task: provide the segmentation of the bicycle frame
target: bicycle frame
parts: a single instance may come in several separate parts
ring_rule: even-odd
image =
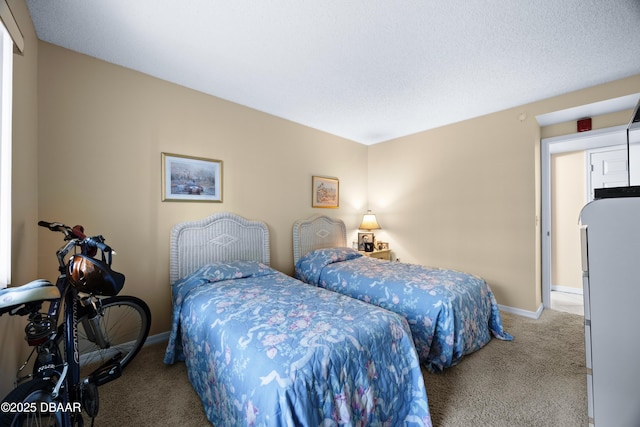
[[[50,376],[52,369],[57,375],[58,379],[52,393],[52,397],[61,403],[63,425],[74,425],[77,418],[81,416],[80,410],[82,406],[82,395],[80,375],[80,366],[78,346],[78,333],[77,326],[79,298],[78,292],[68,284],[65,264],[65,256],[80,243],[78,239],[73,239],[56,252],[59,264],[59,275],[55,285],[59,290],[61,298],[50,302],[48,314],[58,327],[55,334],[44,344],[49,346],[48,351],[52,352],[54,367],[52,367],[49,358],[41,359],[42,350],[38,348],[38,356],[33,367],[33,377],[45,378]],[[64,355],[60,353],[58,342],[64,336]],[[58,325],[61,305],[64,301],[63,322]]]
[[[87,321],[82,323],[84,330],[102,347],[108,346],[97,323],[93,323],[91,319],[97,319],[98,313],[95,304],[90,295],[84,296],[69,284],[65,260],[67,255],[81,244],[79,239],[72,239],[56,252],[59,265],[59,275],[55,284],[61,295],[59,299],[51,301],[47,313],[57,327],[54,335],[36,348],[38,355],[33,368],[33,378],[58,378],[52,393],[52,397],[59,400],[63,425],[71,426],[76,424],[81,416],[81,409],[93,401],[89,399],[97,399],[97,391],[94,387],[121,376],[121,369],[115,358],[102,365],[85,378],[80,378],[80,355],[78,347],[78,319],[86,315]],[[63,322],[59,324],[60,309],[64,302]],[[59,342],[63,336],[64,354],[60,354]]]
[[[63,295],[65,305],[64,326],[67,333],[64,335],[65,339],[65,350],[66,360],[64,365],[67,369],[66,378],[62,378],[62,397],[61,401],[64,409],[68,409],[68,403],[80,405],[72,405],[72,408],[82,407],[79,354],[77,342],[77,314],[78,308],[76,292],[73,288],[67,286]],[[63,420],[63,425],[73,425],[72,420],[81,415],[71,411],[63,410],[62,414]]]
[[[26,341],[34,349],[18,371],[16,386],[2,402],[3,408],[0,418],[3,424],[17,420],[40,423],[40,416],[50,417],[57,425],[79,427],[84,425],[83,412],[94,419],[98,412],[98,387],[121,376],[122,369],[140,349],[149,332],[150,314],[148,306],[138,298],[117,295],[124,284],[124,275],[110,269],[112,257],[115,252],[106,244],[103,236],[87,237],[82,226],[69,227],[63,224],[39,221],[38,225],[64,234],[65,244],[56,251],[59,274],[54,288],[49,281],[42,279],[36,280],[21,289],[2,291],[3,299],[0,314],[29,316],[25,333]],[[128,307],[139,322],[132,332],[115,333],[120,317],[120,307]],[[21,372],[28,366],[35,353],[36,357],[30,374],[21,376]],[[120,340],[130,338],[132,345]],[[50,303],[45,311],[42,306],[45,302]],[[38,414],[35,418],[29,417],[33,411]],[[113,324],[109,319],[118,319]],[[95,257],[99,252],[101,260]]]

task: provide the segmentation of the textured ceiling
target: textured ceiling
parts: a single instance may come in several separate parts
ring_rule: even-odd
[[[27,0],[39,39],[63,47],[364,144],[372,144],[622,78],[640,73],[640,0],[316,0],[106,0]]]

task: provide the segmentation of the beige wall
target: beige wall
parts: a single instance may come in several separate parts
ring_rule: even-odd
[[[482,276],[489,282],[500,304],[535,311],[536,292],[536,216],[537,212],[535,150],[539,127],[533,116],[521,121],[521,110],[509,110],[369,147],[369,200],[383,226],[395,255],[403,261],[466,271]]]
[[[369,207],[377,212],[385,233],[377,233],[379,238],[388,240],[397,257],[404,261],[457,269],[475,273],[485,278],[491,286],[499,304],[531,312],[537,311],[541,304],[540,247],[540,186],[539,163],[541,130],[534,116],[640,92],[640,75],[575,92],[375,145],[369,148]],[[570,128],[565,125],[566,133],[575,133],[575,124]]]
[[[103,234],[117,251],[113,266],[127,275],[124,293],[141,297],[151,306],[153,318],[151,335],[166,331],[170,328],[169,241],[171,227],[178,222],[199,219],[219,211],[228,211],[266,222],[270,227],[272,267],[293,274],[292,227],[294,220],[320,213],[341,217],[354,232],[364,208],[367,188],[367,147],[238,105],[42,42],[39,46],[39,151],[39,218],[45,220],[84,225],[88,234]],[[161,202],[161,152],[175,153],[223,160],[223,203]],[[340,207],[336,210],[311,208],[311,175],[331,176],[340,178]],[[44,230],[40,233],[39,274],[50,279],[56,275],[54,252],[61,242],[60,237]]]
[[[13,127],[13,175],[12,202],[13,206],[12,219],[12,285],[19,285],[37,278],[37,216],[38,212],[37,157],[37,38],[24,0],[7,1],[23,34],[25,43],[24,55],[14,55]],[[12,387],[17,369],[28,349],[24,341],[24,318],[1,316],[0,323],[0,396],[4,396]]]
[[[578,151],[566,153],[555,154],[551,156],[551,245],[552,258],[551,263],[551,286],[556,287],[582,289],[582,277],[579,224],[579,215],[586,202],[586,184],[585,151]]]
[[[309,182],[312,174],[340,177],[341,205],[339,211],[321,211],[344,218],[353,233],[362,211],[367,208],[375,209],[383,227],[376,237],[390,242],[394,255],[404,261],[470,271],[487,279],[500,304],[535,313],[540,305],[539,149],[540,131],[535,115],[640,91],[640,76],[473,119],[388,142],[367,147],[45,43],[40,43],[39,86],[40,217],[85,225],[89,231],[104,233],[119,251],[117,264],[128,276],[127,292],[143,297],[152,307],[155,319],[152,334],[168,329],[169,293],[167,283],[168,238],[171,226],[180,221],[200,218],[214,211],[226,210],[266,221],[271,228],[273,266],[291,274],[291,224],[295,219],[322,212],[310,207]],[[224,204],[169,203],[160,201],[160,153],[164,151],[224,160]],[[53,270],[50,253],[59,241],[41,233],[39,263],[41,276]],[[60,170],[57,163],[65,161],[72,166]]]

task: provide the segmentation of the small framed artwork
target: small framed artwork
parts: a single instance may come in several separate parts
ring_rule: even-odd
[[[322,177],[318,176],[312,176],[312,207],[325,208],[339,208],[339,180],[335,178]]]
[[[385,250],[389,248],[388,246],[388,242],[377,241],[376,244],[376,249],[379,250]]]
[[[187,201],[210,202],[222,202],[222,161],[211,159],[167,153],[162,153],[162,201]]]
[[[373,251],[374,239],[374,234],[369,232],[363,232],[365,233],[358,232],[358,250],[361,251],[369,252]]]

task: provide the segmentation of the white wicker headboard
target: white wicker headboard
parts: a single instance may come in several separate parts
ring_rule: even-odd
[[[267,225],[260,221],[252,221],[231,213],[215,213],[205,219],[177,224],[172,228],[170,247],[170,284],[210,262],[235,260],[256,261],[270,265],[270,252],[269,233]]]
[[[307,219],[295,221],[293,227],[293,242],[294,264],[304,255],[311,251],[324,248],[341,247],[346,247],[346,227],[343,221],[339,219],[333,219],[327,216],[321,215]]]

